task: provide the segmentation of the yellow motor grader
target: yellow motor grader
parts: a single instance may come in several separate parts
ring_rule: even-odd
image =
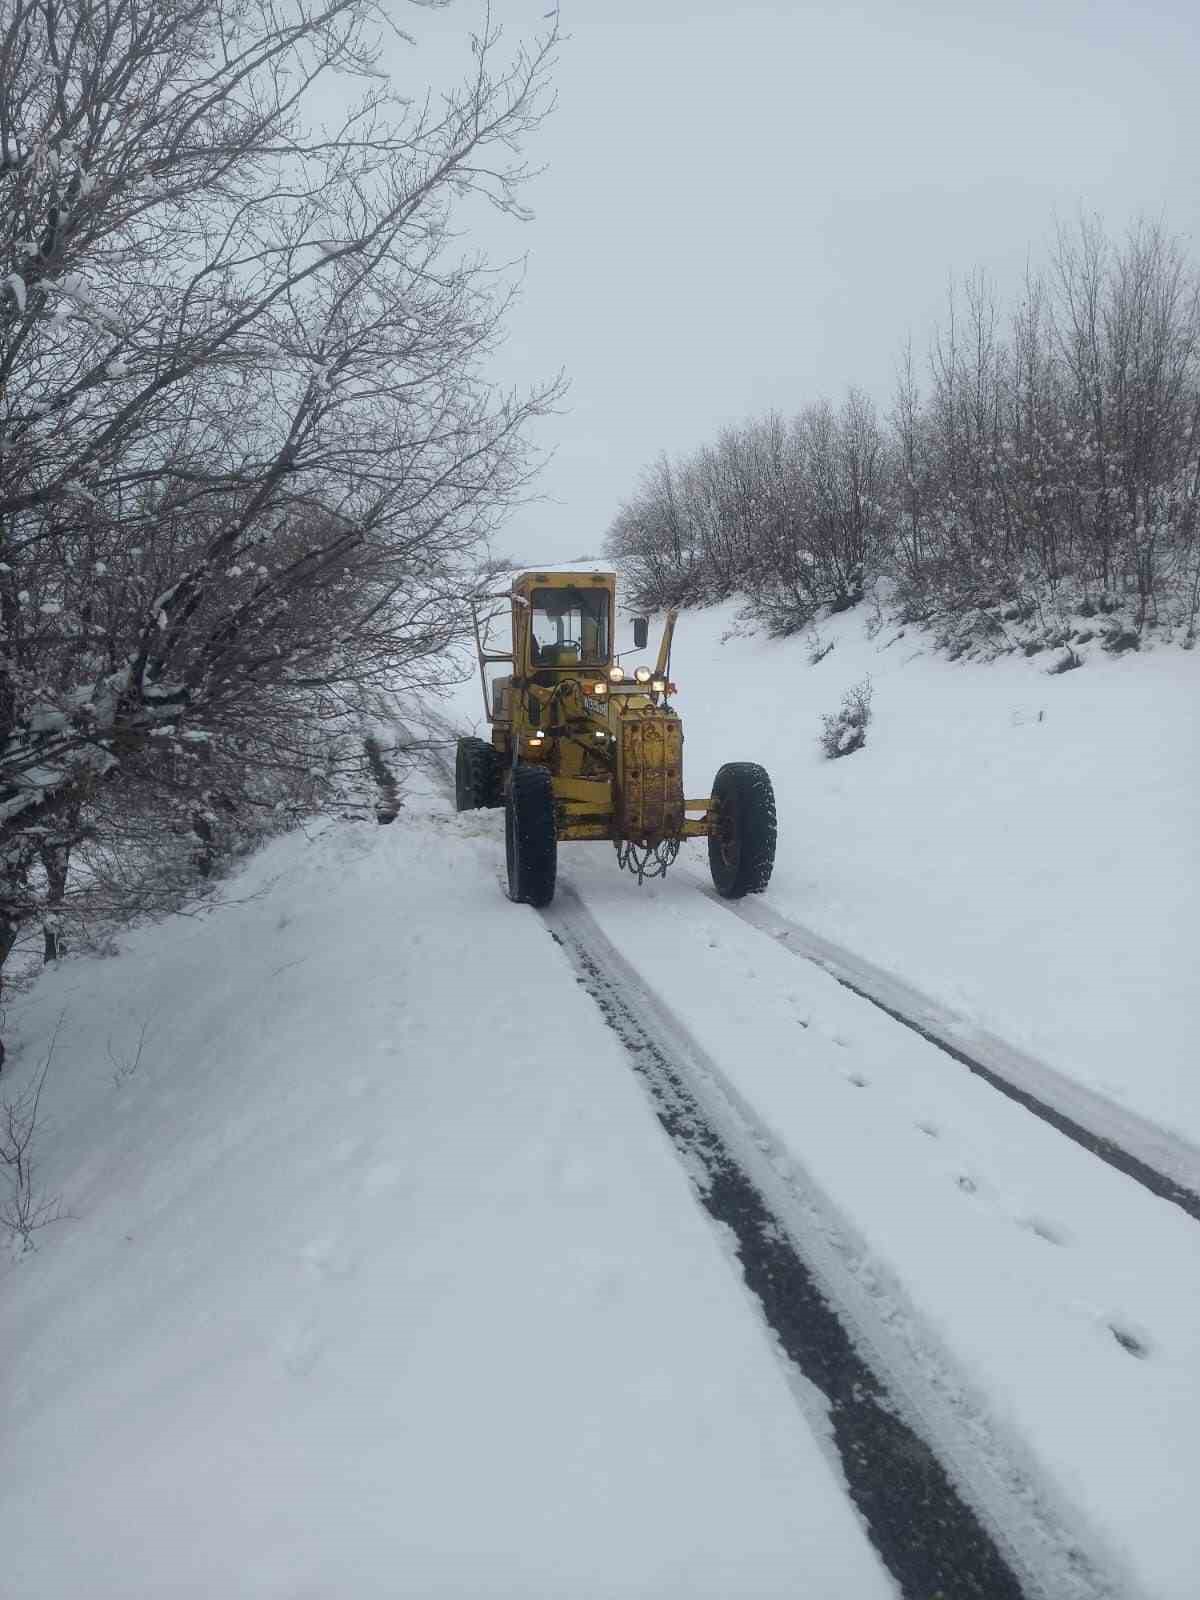
[[[708,797],[686,800],[683,789],[683,727],[671,703],[670,654],[677,613],[669,613],[655,666],[626,670],[613,654],[616,578],[609,572],[525,572],[501,595],[472,596],[472,615],[491,739],[460,738],[456,763],[456,809],[505,807],[506,855],[510,898],[535,906],[547,906],[555,893],[558,841],[611,840],[621,864],[642,880],[665,874],[686,837],[706,837],[713,885],[727,899],[766,889],[777,845],[773,788],[765,769],[754,763],[722,765]],[[499,651],[489,647],[489,628],[499,620],[498,600],[511,612],[511,648]],[[648,619],[634,620],[635,651],[647,647]],[[507,665],[509,673],[489,677]]]

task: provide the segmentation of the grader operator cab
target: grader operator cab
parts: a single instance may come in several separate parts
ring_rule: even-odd
[[[655,666],[626,671],[613,654],[616,575],[604,573],[527,572],[505,594],[472,597],[472,614],[491,740],[460,738],[456,764],[456,809],[505,807],[506,853],[510,898],[535,906],[547,906],[555,893],[558,841],[612,840],[620,863],[642,880],[666,873],[685,837],[707,837],[711,875],[718,893],[730,899],[767,888],[777,844],[775,802],[768,773],[753,762],[722,765],[708,797],[685,799],[682,778],[683,727],[670,701],[677,689],[668,676],[676,612],[669,613]],[[489,648],[489,626],[499,620],[498,601],[511,613],[511,650]],[[646,648],[648,623],[641,617],[634,622],[635,648]],[[489,679],[489,670],[507,666],[509,673]]]

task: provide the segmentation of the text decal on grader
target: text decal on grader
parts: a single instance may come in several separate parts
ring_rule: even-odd
[[[616,575],[608,573],[526,573],[505,594],[473,597],[472,612],[491,741],[466,737],[457,744],[456,803],[459,810],[504,806],[506,814],[506,850],[510,898],[543,907],[554,897],[558,841],[609,840],[615,844],[619,863],[642,879],[666,873],[685,837],[707,837],[712,881],[720,894],[731,899],[767,888],[777,844],[773,788],[765,769],[753,763],[730,763],[719,768],[710,795],[698,800],[683,796],[683,723],[669,701],[677,689],[668,676],[676,612],[669,612],[655,667],[628,673],[613,659]],[[505,600],[511,621],[511,649],[489,649],[488,628],[500,613],[480,617],[483,604]],[[634,624],[637,648],[646,646],[646,621]],[[511,669],[489,682],[488,667]]]

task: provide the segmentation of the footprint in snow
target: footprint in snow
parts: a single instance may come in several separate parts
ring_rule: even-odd
[[[1122,1349],[1137,1359],[1147,1359],[1151,1353],[1152,1348],[1150,1339],[1141,1328],[1135,1331],[1127,1322],[1114,1321],[1107,1324],[1108,1330]]]
[[[1068,1232],[1057,1224],[1041,1216],[1030,1216],[1017,1219],[1018,1225],[1043,1240],[1057,1246],[1064,1247],[1072,1242]]]
[[[368,1194],[377,1194],[393,1188],[403,1182],[405,1177],[405,1170],[399,1163],[383,1162],[374,1165],[367,1170],[362,1181],[362,1189]]]
[[[930,1121],[917,1121],[914,1126],[926,1136],[936,1139],[940,1137],[940,1130],[937,1125]]]
[[[977,1192],[978,1186],[975,1180],[967,1174],[958,1174],[955,1179],[956,1186],[963,1192],[969,1194],[973,1194]]]
[[[858,1087],[865,1087],[869,1085],[870,1080],[861,1074],[856,1072],[852,1072],[845,1075],[848,1082],[852,1085]]]
[[[316,1282],[344,1279],[353,1275],[357,1268],[357,1259],[345,1246],[338,1233],[328,1233],[310,1240],[299,1253],[307,1277]]]
[[[329,1152],[329,1158],[342,1165],[350,1166],[358,1164],[360,1158],[367,1148],[365,1141],[355,1137],[343,1137],[332,1148]]]
[[[320,1358],[324,1347],[315,1320],[309,1315],[302,1315],[292,1319],[285,1327],[279,1341],[279,1353],[285,1370],[293,1377],[305,1377],[312,1371]]]
[[[834,1044],[842,1048],[849,1048],[852,1043],[850,1039],[829,1024],[823,1023],[819,1025],[819,1031]]]

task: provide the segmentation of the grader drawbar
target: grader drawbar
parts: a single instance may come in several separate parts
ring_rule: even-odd
[[[471,604],[490,739],[460,738],[456,763],[456,809],[504,807],[509,894],[514,901],[545,907],[555,895],[558,842],[608,840],[615,845],[619,864],[643,880],[665,874],[686,837],[707,838],[711,874],[717,892],[730,899],[765,890],[773,868],[777,831],[774,795],[768,773],[755,763],[733,762],[719,768],[709,795],[697,800],[683,796],[683,724],[671,701],[677,688],[670,680],[670,654],[677,613],[669,612],[655,667],[624,668],[613,653],[616,579],[613,573],[526,572],[502,595],[473,596]],[[511,649],[490,649],[490,632],[506,613],[511,623]],[[646,648],[648,623],[642,617],[634,621],[635,650]]]

